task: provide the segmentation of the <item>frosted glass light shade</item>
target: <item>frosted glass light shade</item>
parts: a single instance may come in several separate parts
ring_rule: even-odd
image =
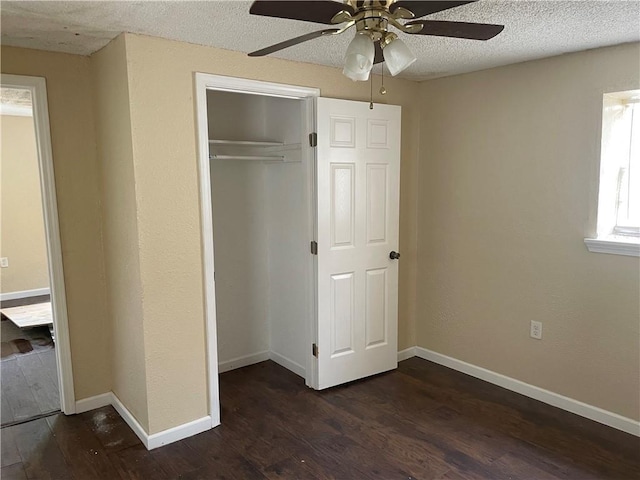
[[[396,38],[383,48],[383,54],[386,65],[393,77],[404,70],[416,61],[416,58],[404,42]]]
[[[370,72],[372,68],[375,54],[374,44],[369,35],[357,33],[349,45],[345,55],[345,61],[343,70],[343,74],[354,81],[364,81],[368,80]]]

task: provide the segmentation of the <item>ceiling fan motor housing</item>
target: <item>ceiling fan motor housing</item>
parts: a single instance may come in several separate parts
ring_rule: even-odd
[[[358,32],[366,32],[374,42],[382,40],[388,31],[388,20],[384,17],[383,17],[379,11],[371,10],[366,12],[364,18],[356,23],[356,28]]]
[[[349,6],[350,10],[343,10],[339,12],[333,17],[332,22],[336,24],[347,22],[353,26],[355,23],[356,28],[359,33],[367,33],[375,43],[380,41],[381,46],[388,44],[392,39],[398,37],[388,38],[390,35],[388,32],[390,24],[404,32],[411,33],[416,33],[423,27],[420,25],[405,25],[398,22],[398,19],[407,19],[414,18],[414,14],[408,10],[402,7],[395,8],[393,14],[390,10],[390,6],[397,0],[346,0],[345,4]]]

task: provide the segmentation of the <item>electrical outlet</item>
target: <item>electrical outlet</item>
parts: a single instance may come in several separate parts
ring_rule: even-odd
[[[9,265],[8,257],[3,257],[1,258],[0,259],[0,267],[3,268],[7,268]]]
[[[537,321],[531,321],[530,326],[530,336],[535,339],[542,339],[542,323]]]

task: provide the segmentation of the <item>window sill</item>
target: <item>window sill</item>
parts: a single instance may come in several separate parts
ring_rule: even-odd
[[[584,241],[589,251],[593,253],[601,253],[622,255],[640,257],[640,239],[632,238],[609,237],[607,238],[599,238],[595,239],[591,238],[585,238]]]

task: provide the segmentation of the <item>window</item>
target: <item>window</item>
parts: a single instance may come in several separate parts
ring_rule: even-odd
[[[640,256],[640,90],[605,94],[603,98],[602,144],[600,168],[597,227],[597,239],[584,239],[590,251],[602,253],[614,253],[627,255]]]

